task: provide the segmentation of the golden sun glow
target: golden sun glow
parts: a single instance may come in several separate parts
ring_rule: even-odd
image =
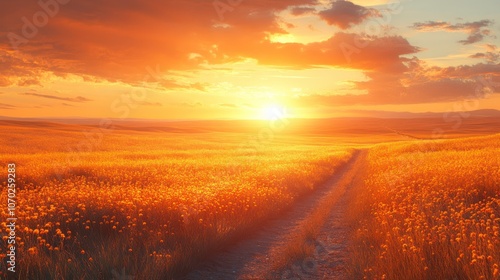
[[[287,111],[285,107],[281,105],[277,104],[268,104],[263,107],[260,114],[259,119],[268,120],[274,120],[286,117],[287,113]]]

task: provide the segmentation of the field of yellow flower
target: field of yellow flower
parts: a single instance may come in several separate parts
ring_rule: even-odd
[[[63,130],[56,127],[37,128],[11,127],[0,139],[0,167],[14,162],[17,167],[17,224],[16,233],[18,279],[110,279],[122,273],[141,279],[166,279],[183,272],[201,259],[258,226],[322,183],[350,158],[353,150],[349,147],[312,144],[298,138],[279,138],[258,147],[257,154],[238,149],[241,140],[232,134],[214,133],[193,134],[127,131],[116,131],[78,153],[74,150],[85,136],[78,130]],[[5,235],[7,207],[1,207],[2,221],[1,234]],[[7,199],[6,180],[2,180],[0,202]],[[1,252],[6,252],[6,242],[2,242]]]
[[[500,248],[500,135],[491,136],[454,140],[421,141],[409,143],[381,144],[369,150],[364,187],[360,187],[355,207],[355,217],[359,219],[353,249],[353,276],[358,279],[499,279]]]

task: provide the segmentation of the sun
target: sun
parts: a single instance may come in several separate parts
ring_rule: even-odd
[[[263,107],[262,107],[259,119],[268,120],[274,120],[283,118],[287,115],[286,109],[284,106],[276,104],[270,104]]]

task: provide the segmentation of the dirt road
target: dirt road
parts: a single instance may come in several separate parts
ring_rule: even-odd
[[[200,265],[200,267],[187,275],[186,279],[192,280],[203,279],[327,279],[346,279],[345,263],[347,255],[347,228],[343,223],[343,216],[346,210],[346,199],[352,182],[355,177],[364,158],[364,151],[356,151],[351,159],[342,167],[324,184],[308,197],[300,201],[289,211],[279,218],[272,221],[264,228],[247,239],[240,242],[206,262]],[[315,242],[316,250],[313,256],[278,271],[271,271],[273,259],[278,249],[283,247],[293,234],[301,228],[301,224],[308,219],[311,214],[327,197],[335,194],[338,198],[331,206],[331,210]]]

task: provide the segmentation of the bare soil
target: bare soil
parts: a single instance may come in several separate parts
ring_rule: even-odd
[[[335,204],[318,237],[314,242],[316,247],[314,255],[287,267],[281,271],[270,271],[277,248],[282,248],[293,234],[300,229],[300,226],[327,196],[332,192],[338,191],[338,184],[348,176],[351,181],[364,158],[364,152],[356,151],[351,159],[333,175],[329,180],[307,197],[297,202],[292,209],[280,217],[271,221],[263,228],[246,239],[239,242],[205,262],[187,275],[185,279],[191,280],[204,279],[334,279],[347,279],[346,266],[348,255],[347,243],[349,232],[349,228],[344,221],[349,193],[350,186],[345,189]]]

